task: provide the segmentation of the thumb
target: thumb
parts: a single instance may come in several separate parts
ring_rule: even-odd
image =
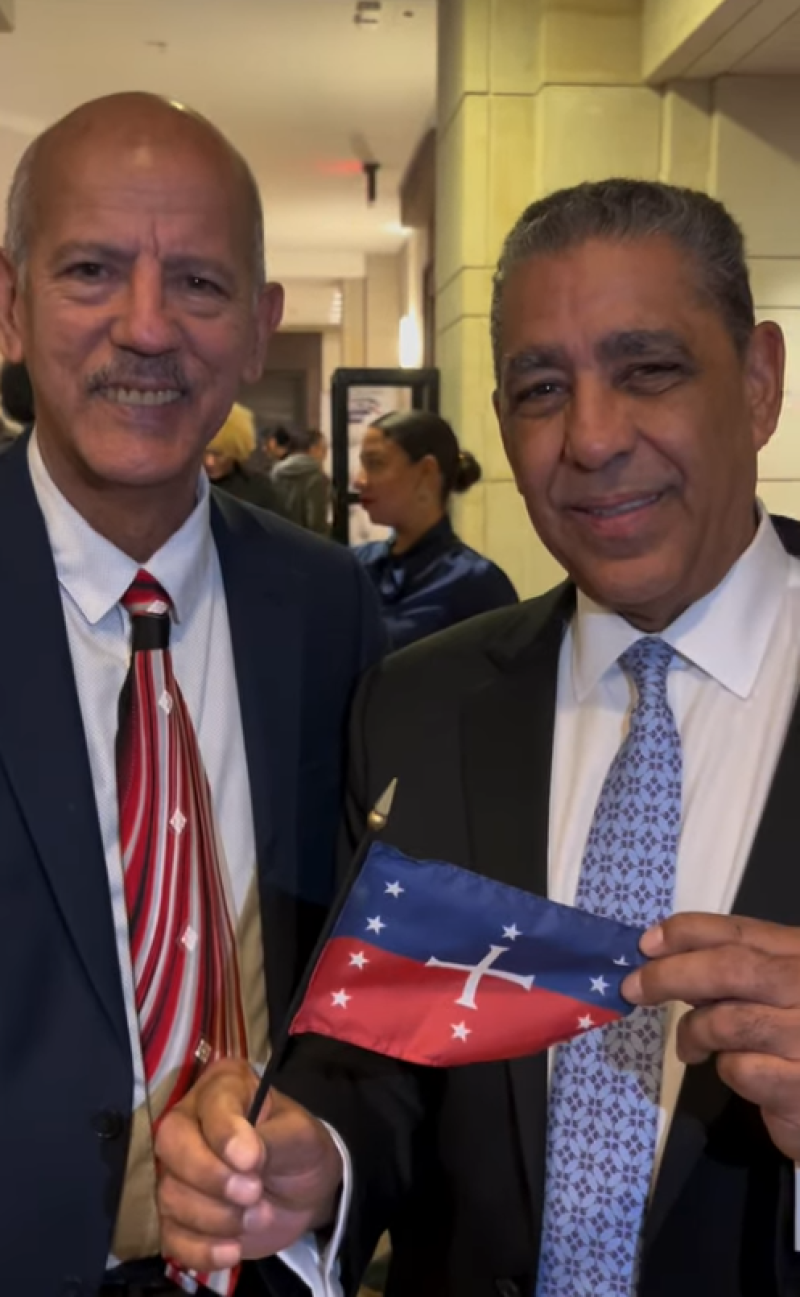
[[[332,1154],[336,1165],[340,1162],[338,1151],[325,1126],[304,1108],[279,1092],[272,1090],[259,1119],[257,1130],[263,1141],[266,1157],[266,1170],[274,1175],[300,1175],[323,1164]]]

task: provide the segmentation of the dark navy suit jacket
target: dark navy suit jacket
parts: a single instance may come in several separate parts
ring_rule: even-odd
[[[342,1257],[346,1294],[353,1297],[381,1230],[391,1227],[394,1256],[386,1297],[530,1297],[534,1292],[544,1195],[548,1076],[546,1055],[453,1068],[417,1068],[311,1035],[295,1037],[278,1084],[338,1129],[348,1145],[354,1163],[354,1196]],[[472,620],[386,659],[365,683],[355,710],[351,791],[354,832],[359,834],[365,811],[395,776],[399,782],[385,839],[413,857],[446,860],[534,893],[546,894],[551,766],[560,643],[574,607],[575,590],[567,584],[540,598]],[[800,1255],[794,1247],[795,1167],[771,1144],[759,1111],[723,1085],[712,1060],[687,1070],[667,1140],[645,1229],[640,1297],[800,1297]],[[800,797],[800,703],[796,704],[732,912],[800,927],[798,804]],[[800,524],[774,520],[789,552],[800,555]]]
[[[28,471],[26,438],[0,458],[0,1073],[0,1271],[4,1291],[26,1297],[94,1294],[105,1269],[124,1169],[132,1094],[132,1069],[105,862],[84,735],[53,558]],[[336,829],[340,813],[346,718],[356,680],[383,647],[378,613],[366,578],[347,551],[309,535],[268,514],[215,494],[210,511],[227,600],[253,802],[265,951],[267,997],[272,1022],[281,1022],[334,887]]]

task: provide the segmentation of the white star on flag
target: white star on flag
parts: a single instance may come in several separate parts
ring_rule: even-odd
[[[592,991],[596,992],[605,997],[606,992],[609,988],[609,985],[601,975],[599,978],[590,978]]]
[[[626,967],[630,965],[626,957],[623,954],[621,957],[613,961],[614,965],[622,967]]]
[[[345,989],[341,989],[341,990],[332,994],[332,1007],[335,1006],[346,1008],[349,1000],[352,997],[346,993]]]
[[[400,885],[399,881],[395,881],[394,883],[387,883],[385,889],[385,893],[397,898],[406,890]]]
[[[362,969],[369,961],[363,951],[356,953],[352,953],[350,956],[350,965]]]
[[[381,920],[379,915],[374,918],[368,918],[367,923],[367,930],[380,934],[381,930],[386,926]]]
[[[590,1029],[595,1025],[594,1021],[590,1015],[587,1015],[578,1019],[578,1029],[585,1031]]]
[[[453,1035],[453,1039],[457,1039],[466,1042],[468,1035],[471,1034],[471,1029],[468,1028],[464,1022],[457,1024],[452,1024]]]
[[[521,931],[517,929],[515,924],[512,923],[512,925],[503,927],[503,937],[514,941],[518,936],[522,935]]]

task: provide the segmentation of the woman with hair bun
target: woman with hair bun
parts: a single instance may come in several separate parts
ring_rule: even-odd
[[[393,648],[398,648],[476,615],[517,602],[517,594],[503,570],[460,541],[453,530],[447,511],[452,492],[463,493],[481,478],[481,468],[471,453],[461,450],[454,431],[444,419],[433,413],[413,411],[387,414],[369,428],[362,443],[361,468],[354,485],[372,522],[390,527],[393,534],[387,541],[367,543],[355,551],[374,583],[382,604],[384,618]]]

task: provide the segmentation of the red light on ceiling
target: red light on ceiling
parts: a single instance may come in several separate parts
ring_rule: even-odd
[[[358,159],[351,158],[347,159],[331,159],[316,161],[315,168],[320,174],[336,177],[350,177],[362,174],[362,164]]]

